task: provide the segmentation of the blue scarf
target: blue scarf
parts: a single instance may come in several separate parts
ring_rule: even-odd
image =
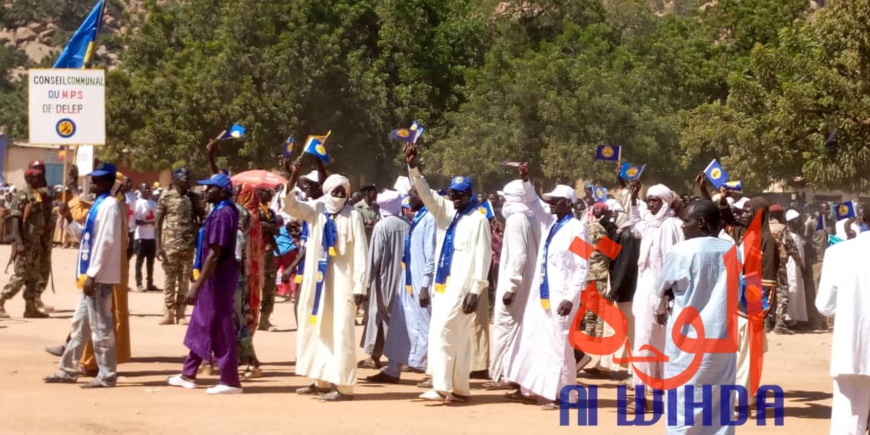
[[[424,207],[417,211],[411,222],[409,232],[405,237],[403,261],[402,265],[405,275],[405,287],[408,294],[413,294],[412,281],[410,267],[411,255],[411,251],[410,247],[411,243],[411,237],[415,228],[426,214],[428,214],[428,209]]]
[[[552,226],[545,243],[544,248],[541,267],[542,267],[542,278],[540,286],[540,297],[542,307],[546,310],[550,309],[548,274],[548,270],[547,262],[549,246],[554,236],[561,228],[574,217],[570,214],[567,214]]]
[[[322,295],[322,291],[329,262],[329,257],[333,257],[336,255],[335,244],[337,237],[337,231],[335,221],[335,217],[337,213],[334,214],[324,213],[327,218],[323,228],[322,247],[322,251],[318,263],[318,272],[316,278],[316,284],[314,301],[311,314],[308,321],[312,324],[316,324],[319,311],[319,306]]]
[[[82,233],[79,254],[79,264],[77,277],[77,288],[83,289],[84,284],[88,277],[86,272],[89,268],[91,258],[91,249],[94,236],[93,232],[97,214],[101,203],[110,195],[106,193],[97,198],[90,209],[86,218],[84,229]]]
[[[300,246],[305,246],[308,239],[308,222],[303,220],[300,235]],[[298,263],[296,276],[294,280],[296,284],[300,284],[303,279],[305,260],[303,256],[303,259]]]
[[[476,198],[473,197],[472,201],[461,212],[457,212],[446,231],[445,236],[437,266],[435,283],[434,287],[436,292],[441,293],[445,291],[448,278],[449,278],[454,250],[453,243],[454,245],[455,230],[458,222],[461,217],[478,208]]]
[[[224,207],[232,204],[232,200],[226,199],[217,204],[212,210],[198,231],[194,263],[192,273],[194,281],[198,279],[201,273],[202,267],[202,255],[206,229],[207,225],[217,211]]]

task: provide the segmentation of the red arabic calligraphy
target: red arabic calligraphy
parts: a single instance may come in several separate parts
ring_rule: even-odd
[[[676,316],[671,332],[671,339],[679,350],[695,355],[688,367],[678,375],[664,379],[644,373],[634,363],[665,363],[669,358],[660,350],[648,344],[641,345],[639,351],[651,353],[651,356],[633,356],[627,338],[627,320],[620,310],[611,302],[599,294],[594,283],[590,283],[581,293],[581,305],[572,322],[568,338],[574,348],[590,355],[611,355],[624,345],[627,351],[627,358],[613,358],[615,364],[631,364],[633,371],[644,384],[659,390],[670,390],[684,385],[695,376],[701,365],[704,354],[736,353],[738,349],[738,312],[741,268],[746,279],[746,301],[749,325],[750,369],[750,392],[758,390],[763,364],[764,328],[763,324],[764,314],[761,284],[761,217],[759,213],[753,220],[744,238],[744,264],[740,264],[736,245],[725,254],[724,259],[726,270],[728,315],[726,319],[726,337],[720,339],[706,338],[704,325],[697,308],[687,307]],[[622,247],[605,236],[594,248],[580,238],[575,239],[570,248],[573,253],[587,260],[596,249],[612,259],[616,258]],[[579,329],[586,312],[592,312],[613,328],[614,334],[606,337],[592,337]],[[688,325],[695,331],[697,338],[690,338],[681,332]]]

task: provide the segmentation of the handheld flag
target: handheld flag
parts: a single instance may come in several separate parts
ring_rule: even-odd
[[[291,136],[287,138],[284,142],[282,146],[282,152],[284,157],[288,157],[291,156],[295,146],[295,137],[291,135]]]
[[[727,173],[718,161],[715,159],[705,168],[704,172],[706,176],[713,186],[717,189],[719,189],[728,181],[729,177],[728,173]]]
[[[854,218],[856,214],[854,201],[847,201],[837,205],[836,210],[836,217],[838,221],[843,219]]]
[[[628,162],[623,162],[620,168],[619,177],[624,180],[629,181],[638,180],[645,168],[645,165],[634,165]]]
[[[329,157],[324,144],[331,133],[331,130],[325,135],[320,136],[314,135],[308,136],[304,149],[304,153],[312,154],[324,162],[328,162]]]
[[[412,143],[416,144],[417,140],[421,137],[425,129],[419,122],[415,120],[412,124],[409,130],[411,131],[412,135]]]
[[[598,145],[597,147],[595,159],[605,161],[617,161],[621,160],[621,146],[603,145]]]
[[[234,124],[230,129],[224,132],[219,136],[218,140],[240,139],[245,136],[246,130],[244,127],[238,124]]]
[[[725,189],[729,191],[737,192],[741,192],[743,191],[742,182],[738,180],[739,181],[729,181],[724,184]]]
[[[592,193],[593,193],[593,199],[597,202],[606,202],[607,198],[607,189],[603,187],[599,186],[595,186]]]
[[[510,161],[504,160],[506,161],[501,161],[499,164],[503,166],[510,167],[514,167],[518,168],[523,164],[520,162],[514,161]]]
[[[410,143],[413,143],[413,138],[414,134],[409,129],[405,128],[399,128],[391,131],[390,135],[390,139],[399,140]]]
[[[106,5],[106,0],[99,0],[85,20],[71,38],[52,68],[63,68],[80,69],[89,67],[95,50],[95,42],[102,26]]]
[[[491,202],[487,200],[487,201],[481,204],[481,205],[478,209],[481,213],[485,215],[488,220],[493,219],[495,216],[493,208]]]

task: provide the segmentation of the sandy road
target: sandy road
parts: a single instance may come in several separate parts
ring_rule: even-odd
[[[14,318],[0,322],[0,434],[162,434],[243,432],[258,434],[295,433],[376,433],[380,434],[437,433],[533,433],[537,431],[592,434],[664,434],[661,426],[616,428],[616,382],[580,379],[587,384],[599,384],[600,411],[597,427],[559,427],[559,412],[546,412],[535,406],[505,403],[500,393],[479,389],[481,381],[475,381],[472,401],[461,405],[434,405],[414,401],[422,391],[413,386],[423,375],[404,373],[402,384],[386,386],[358,384],[355,398],[353,402],[327,403],[292,393],[296,388],[308,384],[306,379],[294,376],[295,337],[291,304],[278,303],[273,319],[280,331],[258,333],[255,340],[259,357],[265,362],[263,378],[245,382],[243,395],[208,397],[203,388],[191,391],[166,386],[165,378],[180,371],[183,356],[187,351],[182,344],[185,326],[157,326],[162,304],[162,293],[130,293],[131,321],[134,363],[119,366],[120,377],[118,389],[83,390],[73,385],[43,385],[41,378],[54,372],[58,359],[43,352],[43,346],[59,344],[67,333],[77,294],[72,280],[75,257],[74,250],[54,250],[56,294],[48,290],[44,300],[58,309],[49,320],[24,320],[21,296],[7,303],[7,310]],[[766,356],[763,383],[781,385],[786,395],[785,426],[756,427],[753,420],[737,430],[737,434],[828,434],[832,384],[828,374],[831,334],[804,334],[792,336],[770,336],[770,351]],[[9,246],[0,246],[0,262],[8,258]],[[215,377],[203,377],[200,382],[208,386],[216,383]],[[156,282],[160,287],[164,277],[158,262]],[[372,374],[373,370],[358,370],[359,378]],[[0,274],[0,281],[4,286],[10,276]]]

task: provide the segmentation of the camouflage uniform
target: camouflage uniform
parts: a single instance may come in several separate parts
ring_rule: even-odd
[[[265,316],[273,312],[277,288],[276,280],[277,270],[274,253],[275,247],[274,237],[270,234],[263,233],[264,243],[263,270],[264,270],[261,306],[259,312]],[[276,219],[274,213],[269,209],[264,206],[260,206],[259,213],[261,222],[275,223]]]
[[[588,262],[588,268],[584,290],[590,283],[594,282],[597,291],[603,298],[607,293],[607,287],[608,283],[610,259],[602,253],[596,250],[591,255]],[[594,337],[603,337],[603,322],[597,315],[592,312],[597,307],[587,307],[591,310],[586,312],[584,316],[585,330],[586,334]],[[593,219],[587,223],[587,229],[590,245],[596,246],[603,237],[607,236],[607,232],[602,224]]]
[[[41,295],[47,288],[51,272],[51,255],[54,242],[53,236],[53,232],[43,232],[40,236],[41,257],[38,265],[40,277],[38,284],[39,294]],[[58,216],[52,212],[50,207],[45,207],[48,211],[48,225],[52,228],[56,228]],[[40,189],[45,191],[43,195],[45,203],[49,205],[52,201],[50,189]]]
[[[777,272],[777,297],[775,315],[775,324],[776,328],[786,328],[785,317],[787,310],[789,299],[789,290],[787,266],[788,260],[790,256],[800,262],[800,257],[798,249],[793,240],[790,236],[787,227],[783,224],[775,220],[770,220],[770,226],[771,232],[777,244],[777,251],[779,255],[779,266]]]
[[[3,290],[2,295],[3,299],[11,299],[24,287],[23,298],[29,302],[35,302],[44,288],[39,284],[46,284],[48,276],[45,272],[46,261],[50,271],[50,258],[44,260],[45,254],[50,255],[50,249],[46,252],[43,241],[47,236],[50,245],[52,233],[51,220],[51,201],[43,192],[26,187],[13,196],[9,217],[20,219],[20,231],[25,249],[14,258],[14,273]]]
[[[164,289],[165,307],[169,309],[184,308],[186,295],[189,288],[189,281],[192,275],[192,268],[198,228],[196,211],[201,207],[200,197],[191,191],[184,195],[179,194],[176,190],[172,189],[164,193],[160,198],[158,204],[158,213],[163,214],[162,237],[161,247],[166,260],[162,263],[166,278]]]

